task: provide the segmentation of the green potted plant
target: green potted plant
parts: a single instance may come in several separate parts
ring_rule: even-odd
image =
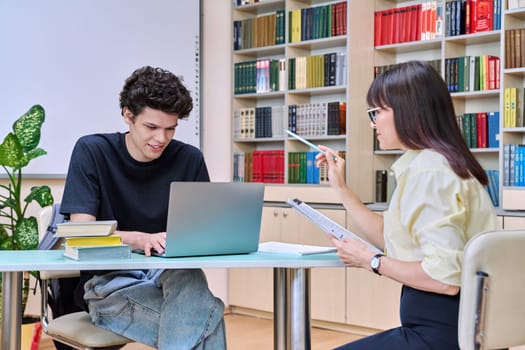
[[[2,250],[29,250],[36,249],[39,243],[38,224],[36,218],[27,214],[27,209],[32,202],[36,202],[41,208],[53,204],[54,200],[49,187],[45,185],[32,187],[26,196],[22,198],[22,185],[23,181],[22,170],[34,159],[46,154],[44,150],[38,147],[41,135],[41,127],[45,119],[45,113],[43,107],[39,105],[35,105],[13,123],[12,131],[7,134],[0,145],[0,164],[6,175],[6,180],[0,181],[0,255]],[[25,308],[29,290],[29,275],[25,274],[23,286],[23,307]]]

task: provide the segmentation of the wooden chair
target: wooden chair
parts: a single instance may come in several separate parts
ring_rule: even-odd
[[[41,301],[41,318],[43,331],[51,338],[79,350],[107,350],[118,349],[128,343],[133,342],[131,340],[96,326],[92,323],[88,313],[84,312],[77,312],[61,316],[56,318],[52,318],[49,312],[49,298],[48,287],[51,279],[59,278],[76,277],[80,275],[80,271],[40,271],[40,276],[42,280]],[[45,207],[41,212],[39,216],[39,228],[40,238],[42,238],[50,222],[52,214],[52,207]]]
[[[462,350],[481,349],[501,349],[525,344],[525,229],[520,230],[501,230],[491,231],[479,234],[470,240],[465,247],[463,262],[458,331],[459,345]]]

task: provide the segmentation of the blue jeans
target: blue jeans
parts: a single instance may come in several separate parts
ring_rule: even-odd
[[[95,276],[86,283],[84,298],[88,305],[93,324],[160,350],[183,350],[226,349],[224,321],[224,304],[209,291],[204,272],[199,269],[175,269],[171,270],[146,270],[120,271]]]

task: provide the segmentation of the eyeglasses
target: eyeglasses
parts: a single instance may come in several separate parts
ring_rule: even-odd
[[[378,111],[382,108],[378,107],[373,107],[375,108],[368,108],[367,111],[369,117],[373,125],[374,124],[375,126],[376,122],[377,116]]]

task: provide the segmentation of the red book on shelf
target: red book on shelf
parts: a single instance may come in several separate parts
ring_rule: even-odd
[[[400,42],[400,34],[401,30],[400,23],[400,8],[395,8],[393,9],[392,10],[392,23],[391,27],[393,28],[392,31],[392,44],[395,44]]]
[[[437,11],[437,6],[436,1],[432,1],[430,5],[429,16],[428,28],[429,34],[429,39],[435,39],[436,35],[436,31]]]
[[[499,57],[493,56],[488,56],[488,89],[490,90],[499,89],[499,64],[500,60]]]
[[[415,41],[420,40],[421,36],[421,22],[420,24],[421,16],[421,11],[422,7],[421,4],[416,4],[418,5],[413,5],[410,17],[411,21],[411,26],[410,41]]]
[[[427,36],[427,20],[428,16],[427,15],[429,11],[428,10],[428,3],[422,3],[421,5],[420,18],[420,35],[419,40],[426,40]]]
[[[388,40],[390,21],[390,10],[385,10],[381,11],[381,24],[380,41],[380,45],[386,45],[388,44]]]
[[[336,32],[337,26],[337,4],[333,4],[331,7],[331,15],[332,19],[331,24],[331,35],[332,37],[337,36],[337,30]]]
[[[472,33],[487,31],[492,31],[493,27],[493,0],[471,0],[471,19],[472,19],[471,23]]]
[[[262,169],[263,156],[261,151],[254,150],[252,153],[252,182],[263,182],[263,167]]]
[[[342,19],[343,14],[343,10],[342,5],[346,5],[345,6],[347,5],[342,3],[337,3],[336,5],[335,3],[336,11],[336,36],[342,35],[343,31],[343,17]]]
[[[376,11],[374,14],[374,46],[378,46],[381,45],[381,27],[382,11]]]
[[[477,147],[480,148],[487,148],[487,114],[484,112],[480,112],[476,114],[477,122]]]
[[[347,5],[346,0],[345,2],[341,2],[342,12],[342,31],[341,35],[346,35],[347,33]]]

